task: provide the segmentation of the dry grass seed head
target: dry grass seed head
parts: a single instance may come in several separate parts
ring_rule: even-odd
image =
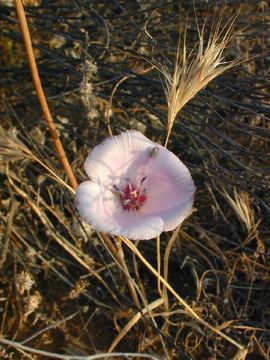
[[[34,154],[22,141],[18,139],[17,132],[16,128],[11,128],[10,130],[6,130],[0,126],[0,162],[15,161],[27,159],[38,162],[51,176],[55,180],[69,189],[71,193],[75,193],[74,189],[73,189],[56,174],[50,167],[50,166],[45,164],[41,159],[34,155]]]
[[[28,294],[34,284],[35,282],[32,276],[29,272],[25,271],[22,271],[21,273],[16,276],[16,286],[18,291],[22,296],[26,291]]]
[[[238,191],[235,187],[233,192],[233,196],[232,196],[223,188],[221,192],[222,194],[228,202],[235,212],[237,216],[240,221],[244,226],[248,233],[250,233],[252,229],[253,229],[255,225],[254,214],[252,209],[250,205],[250,201],[248,193],[244,191]]]
[[[0,162],[3,161],[13,161],[20,160],[33,157],[33,155],[29,149],[18,139],[17,135],[18,131],[14,128],[13,128],[7,131],[0,126]]]
[[[24,317],[27,318],[27,317],[38,309],[40,304],[42,300],[42,296],[41,295],[37,290],[34,294],[30,295],[26,298],[26,303],[24,309]]]
[[[83,75],[83,79],[80,86],[80,91],[81,99],[85,107],[88,119],[92,120],[96,118],[98,115],[96,108],[96,99],[95,95],[93,91],[93,83],[92,85],[93,78],[97,72],[97,67],[92,61],[86,60],[84,65],[82,69]]]
[[[178,114],[183,107],[201,90],[211,81],[224,72],[239,63],[239,59],[228,62],[223,61],[223,53],[228,44],[236,34],[233,30],[234,25],[237,14],[232,17],[222,26],[222,21],[224,14],[224,7],[217,21],[214,21],[208,37],[207,45],[205,47],[205,23],[200,31],[197,23],[197,28],[199,40],[197,45],[187,54],[186,36],[187,34],[187,22],[184,29],[179,33],[183,33],[182,40],[180,36],[176,55],[174,68],[172,72],[165,64],[154,64],[163,77],[164,81],[164,89],[168,107],[167,124],[167,134],[166,145],[168,140],[172,127]]]

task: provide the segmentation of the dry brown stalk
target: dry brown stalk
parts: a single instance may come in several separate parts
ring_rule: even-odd
[[[8,248],[10,239],[10,235],[12,231],[13,224],[14,218],[15,218],[20,204],[19,203],[19,202],[14,199],[11,200],[11,201],[7,223],[6,230],[5,228],[5,233],[2,240],[2,248],[0,258],[0,268],[2,268],[4,263],[5,263],[8,251]]]
[[[164,278],[167,282],[168,281],[169,263],[169,259],[172,248],[175,241],[179,232],[180,228],[180,226],[178,226],[174,231],[166,247],[166,248],[164,256]],[[168,311],[169,309],[169,301],[168,297],[167,290],[166,286],[163,286],[163,295],[164,299],[165,311]]]
[[[21,30],[29,63],[30,70],[32,78],[39,102],[44,116],[51,134],[51,137],[54,144],[60,160],[67,175],[73,188],[76,189],[78,185],[69,162],[65,153],[64,149],[57,133],[57,130],[48,106],[47,102],[42,86],[37,67],[36,63],[33,49],[30,35],[26,18],[23,5],[21,0],[15,0],[15,4]]]
[[[110,123],[110,112],[112,108],[112,105],[113,97],[119,86],[126,80],[133,76],[134,75],[129,75],[125,76],[118,81],[114,87],[109,99],[108,106],[107,104],[106,110],[105,117],[108,131],[110,136],[113,136],[113,134]]]
[[[27,158],[32,158],[33,156],[32,152],[19,140],[17,136],[17,132],[15,128],[9,129],[8,131],[4,129],[0,126],[0,161],[14,161]]]
[[[241,349],[243,350],[239,350],[233,358],[232,360],[245,360],[248,353],[248,349]]]

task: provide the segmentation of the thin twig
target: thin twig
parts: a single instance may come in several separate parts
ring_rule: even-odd
[[[105,118],[106,123],[108,131],[110,136],[113,136],[113,134],[110,123],[110,112],[112,109],[112,105],[113,97],[115,93],[116,92],[118,87],[126,80],[133,76],[134,75],[126,75],[118,81],[114,87],[109,99],[109,101],[106,109]]]
[[[74,313],[65,318],[55,322],[51,324],[46,327],[35,333],[31,336],[21,342],[21,344],[24,344],[32,340],[42,334],[46,332],[51,329],[54,329],[58,327],[64,323],[72,319],[80,313],[79,311],[78,311]]]
[[[52,118],[41,83],[36,63],[29,31],[27,22],[23,6],[21,0],[15,0],[15,3],[18,16],[28,58],[29,62],[30,69],[33,81],[40,104],[49,129],[51,133],[51,136],[60,159],[64,168],[73,188],[76,189],[78,185],[70,165],[67,158],[61,142],[58,136],[57,132],[56,127]],[[102,236],[104,240],[107,244],[114,255],[122,266],[126,267],[125,260],[121,258],[123,254],[120,255],[115,248],[115,247],[109,238],[103,234]],[[136,292],[130,281],[128,279],[128,284],[135,304],[138,306],[139,304]]]

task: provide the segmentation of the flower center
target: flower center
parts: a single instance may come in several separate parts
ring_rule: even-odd
[[[147,198],[146,196],[146,192],[145,188],[142,188],[142,185],[146,178],[147,177],[143,177],[140,182],[139,186],[135,186],[135,185],[131,183],[129,179],[126,179],[126,183],[124,187],[121,189],[114,185],[114,189],[119,199],[120,205],[123,211],[131,212],[129,211],[138,212],[139,212],[144,204]]]

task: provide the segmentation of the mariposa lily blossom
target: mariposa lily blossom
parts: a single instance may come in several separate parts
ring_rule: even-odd
[[[85,170],[90,179],[80,184],[76,193],[76,201],[78,210],[83,219],[97,231],[123,236],[133,240],[151,239],[157,236],[162,232],[175,229],[191,213],[195,188],[192,178],[188,169],[173,153],[164,147],[152,141],[137,131],[127,131],[107,139],[93,149],[85,161]]]

